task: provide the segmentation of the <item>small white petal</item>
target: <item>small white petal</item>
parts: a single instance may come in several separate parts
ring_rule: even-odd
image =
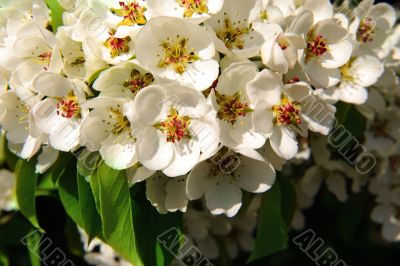
[[[229,217],[233,217],[239,210],[242,204],[242,193],[240,188],[236,185],[234,181],[226,176],[216,177],[212,180],[210,185],[208,189],[205,194],[206,204],[211,213],[215,215],[224,214]]]

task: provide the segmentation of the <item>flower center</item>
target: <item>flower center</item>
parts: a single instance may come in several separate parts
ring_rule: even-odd
[[[266,9],[265,9],[261,11],[260,10],[259,17],[261,20],[261,21],[265,22],[268,21],[268,13]]]
[[[115,57],[120,55],[120,54],[129,52],[130,49],[128,44],[131,40],[132,39],[128,36],[123,38],[118,38],[114,37],[114,33],[113,32],[109,32],[110,36],[103,45],[109,50],[112,57]]]
[[[294,77],[293,75],[292,79],[290,79],[285,83],[288,84],[293,84],[299,82],[300,82],[300,78],[299,77],[295,75]]]
[[[314,56],[318,57],[324,55],[328,50],[328,46],[326,42],[326,41],[321,34],[316,35],[313,31],[310,31],[307,35],[307,47],[305,53],[306,51],[306,62],[310,61]]]
[[[149,86],[154,80],[154,76],[150,73],[146,73],[142,75],[138,70],[133,70],[131,74],[131,79],[125,81],[123,85],[127,88],[135,95],[143,88]]]
[[[158,67],[162,68],[171,67],[176,73],[181,74],[185,72],[187,65],[192,63],[200,59],[199,56],[193,48],[190,52],[188,46],[188,38],[180,38],[178,34],[176,42],[170,42],[169,38],[165,41],[160,44],[164,52],[164,57],[158,62]]]
[[[376,25],[374,20],[370,17],[367,17],[363,19],[362,20],[359,27],[357,31],[357,41],[365,43],[370,42],[371,42],[374,40]]]
[[[44,70],[46,70],[47,71],[49,67],[51,60],[52,55],[52,51],[46,51],[42,53],[43,54],[38,55],[38,57],[41,62],[44,66]]]
[[[278,39],[278,44],[282,50],[286,50],[289,46],[289,42],[283,37],[281,35]]]
[[[282,96],[280,105],[276,105],[272,107],[272,111],[273,111],[275,117],[274,119],[274,123],[278,125],[292,125],[296,126],[301,124],[302,123],[301,116],[301,109],[300,104],[296,102],[292,102],[287,96],[283,95]]]
[[[144,7],[140,6],[137,2],[138,1],[130,1],[127,3],[123,2],[125,1],[120,1],[119,4],[120,8],[119,9],[113,8],[111,8],[111,12],[116,15],[120,17],[123,17],[123,19],[117,26],[123,25],[128,26],[138,25],[142,25],[146,24],[147,20],[144,14],[144,13],[147,9]]]
[[[78,102],[78,98],[77,97],[73,91],[70,91],[66,97],[62,97],[57,104],[57,115],[70,119],[71,118],[80,117],[80,106]]]
[[[223,21],[223,25],[221,30],[216,31],[216,33],[217,37],[223,41],[225,45],[228,49],[232,49],[236,48],[239,49],[243,49],[245,44],[245,42],[243,39],[244,35],[249,34],[253,29],[251,23],[250,25],[246,27],[242,25],[241,21],[240,21],[233,23],[232,22],[227,16]],[[222,21],[218,21],[219,24]]]
[[[218,118],[227,122],[233,125],[236,123],[239,118],[246,116],[246,114],[255,111],[250,108],[248,103],[241,101],[241,94],[242,93],[238,92],[231,96],[227,95],[220,94],[216,91],[216,101],[219,106],[219,109],[217,113]]]
[[[185,9],[184,16],[185,17],[191,17],[195,14],[201,14],[208,13],[208,9],[207,2],[206,0],[177,0],[178,4],[184,8]]]
[[[130,130],[130,126],[131,126],[129,121],[123,114],[120,110],[119,108],[112,108],[111,106],[110,111],[110,115],[109,117],[114,121],[111,132],[115,135],[120,135],[126,131],[126,130]]]
[[[168,142],[174,143],[184,138],[191,139],[191,134],[189,129],[190,121],[190,117],[186,116],[180,116],[178,112],[175,108],[171,107],[168,114],[166,119],[160,123],[155,125],[156,128],[160,130],[164,135],[165,133]]]

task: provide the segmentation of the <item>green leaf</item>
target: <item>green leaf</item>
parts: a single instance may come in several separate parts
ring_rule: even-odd
[[[36,231],[34,231],[29,234],[26,240],[28,250],[31,264],[31,266],[41,266],[40,251],[40,244],[41,236],[40,232]]]
[[[78,172],[81,176],[88,177],[92,175],[97,169],[101,162],[101,156],[99,152],[89,152],[88,150],[84,149],[79,155],[77,159],[77,168]]]
[[[77,175],[76,167],[68,167],[63,173],[58,180],[58,190],[61,201],[67,213],[73,220],[75,222],[81,227],[83,227],[83,224],[80,210],[79,197],[77,179],[76,177]]]
[[[361,192],[354,194],[350,195],[349,199],[345,203],[341,205],[340,210],[337,217],[337,225],[340,230],[338,231],[344,240],[350,241],[355,239],[354,236],[357,229],[359,225],[362,221],[367,210],[368,204],[369,203],[368,198],[369,194],[367,189],[364,188]]]
[[[348,114],[351,108],[351,104],[350,104],[343,102],[339,101],[336,105],[336,109],[337,109],[335,116],[337,120],[340,124],[344,124],[346,122]]]
[[[351,106],[346,120],[343,124],[346,129],[351,132],[352,136],[358,139],[358,140],[362,140],[364,132],[365,132],[366,128],[367,121],[366,117],[361,114],[357,109],[356,107],[352,106]]]
[[[17,164],[15,169],[16,181],[16,191],[17,201],[22,214],[37,228],[40,228],[37,218],[36,213],[36,198],[35,193],[37,185],[38,176],[35,171],[36,160],[32,160],[28,161],[20,159]]]
[[[8,149],[8,143],[6,139],[5,140],[5,144],[4,148],[5,156],[5,162],[7,166],[10,170],[15,172],[15,169],[18,162],[20,158],[18,157]]]
[[[265,192],[262,198],[261,206],[256,237],[255,246],[248,261],[249,263],[270,255],[287,247],[288,243],[288,231],[287,224],[283,216],[282,209],[282,199],[283,195],[279,180],[279,177],[278,179],[269,191]]]
[[[85,178],[78,173],[77,176],[78,189],[79,197],[80,213],[82,220],[82,224],[83,228],[89,236],[89,242],[94,238],[101,235],[102,229],[101,219],[97,210],[95,201],[89,182],[87,182]]]
[[[281,189],[281,193],[282,197],[281,198],[282,202],[281,206],[282,216],[285,222],[287,227],[290,228],[293,220],[296,209],[296,193],[294,185],[292,181],[288,178],[286,176],[280,175],[278,179],[279,184]]]
[[[60,153],[56,161],[52,167],[44,174],[42,179],[45,180],[50,180],[55,184],[56,184],[59,178],[64,174],[64,170],[68,167],[72,167],[70,166],[75,164],[74,156],[70,153],[60,152]]]
[[[68,249],[71,253],[72,254],[76,256],[81,257],[85,255],[84,247],[82,243],[81,235],[75,222],[69,217],[67,217],[65,223],[65,228],[64,230],[68,247]]]
[[[1,250],[0,252],[0,266],[9,266],[9,262],[7,257]]]
[[[123,257],[128,260],[136,266],[140,266],[144,265],[137,252],[137,245],[136,238],[133,226],[132,212],[132,208],[129,189],[125,171],[119,171],[112,169],[103,163],[98,169],[96,177],[100,194],[99,197],[99,206],[103,229],[103,235],[107,243],[111,246]]]
[[[98,212],[99,214],[101,210],[100,207],[100,185],[99,180],[97,176],[97,172],[96,172],[89,177],[90,181],[90,185],[92,190],[93,196],[94,194],[95,205]]]
[[[46,3],[51,12],[51,23],[53,32],[56,33],[58,28],[59,27],[63,25],[63,22],[62,15],[64,11],[63,9],[57,0],[45,0]]]
[[[131,194],[133,214],[133,218],[135,234],[137,238],[137,249],[143,261],[144,265],[152,265],[157,266],[170,265],[174,257],[174,253],[177,254],[180,245],[173,245],[173,249],[170,251],[158,241],[158,237],[172,228],[176,229],[175,239],[182,239],[183,221],[182,213],[178,212],[175,213],[161,214],[153,207],[146,197],[146,189],[144,184],[136,184],[131,190]]]

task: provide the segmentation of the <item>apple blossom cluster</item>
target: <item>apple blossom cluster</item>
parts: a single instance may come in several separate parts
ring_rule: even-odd
[[[260,194],[271,188],[279,171],[287,161],[303,155],[300,140],[309,138],[311,132],[327,136],[333,127],[337,101],[354,104],[369,120],[365,146],[380,155],[392,171],[398,147],[400,94],[396,73],[400,60],[400,31],[395,25],[396,13],[390,5],[366,1],[354,10],[336,8],[327,0],[150,0],[108,1],[104,0],[58,1],[64,7],[63,26],[54,29],[50,25],[50,13],[43,0],[26,0],[2,5],[0,11],[0,125],[7,138],[9,149],[23,159],[38,158],[37,173],[44,173],[57,159],[60,152],[76,152],[82,150],[100,154],[102,160],[113,169],[126,171],[131,184],[146,182],[146,197],[159,212],[186,211],[189,201],[204,198],[207,209],[214,215],[223,214],[229,217],[236,215],[242,204],[242,190]],[[348,167],[330,160],[329,154],[321,150],[322,155],[314,155],[317,163],[309,169],[300,183],[300,192],[313,199],[322,181],[343,202],[347,198],[344,173],[349,175]],[[383,189],[395,189],[393,184],[381,184],[380,178],[374,178],[383,188],[373,193],[388,195]],[[351,177],[356,188],[361,181],[355,172]],[[386,209],[393,203],[381,199]],[[325,145],[320,142],[314,146],[322,150]]]

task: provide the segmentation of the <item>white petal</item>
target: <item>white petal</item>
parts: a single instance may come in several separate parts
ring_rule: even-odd
[[[200,144],[196,141],[183,139],[178,142],[172,145],[174,150],[174,158],[168,166],[161,171],[168,176],[173,177],[184,175],[188,173],[198,162],[200,157]]]
[[[133,107],[139,119],[148,125],[153,125],[157,122],[160,121],[166,110],[165,103],[166,105],[165,98],[165,91],[163,87],[156,85],[152,85],[143,90],[142,90],[137,94],[133,103]]]
[[[271,108],[269,105],[264,102],[262,102],[257,105],[254,112],[253,117],[254,124],[256,131],[262,133],[265,137],[269,137],[272,134],[274,127],[273,121],[274,117],[273,113],[270,108]]]
[[[350,58],[352,53],[353,47],[352,43],[348,40],[343,41],[339,43],[329,45],[329,51],[323,55],[321,57],[321,65],[326,68],[337,68],[344,65]]]
[[[51,128],[50,137],[50,143],[52,147],[56,149],[61,151],[68,152],[79,146],[80,134],[80,121],[75,121],[67,119],[60,117],[57,123]]]
[[[265,101],[271,106],[275,105],[280,102],[281,96],[283,89],[282,77],[278,74],[266,69],[257,74],[246,86],[246,90],[252,104],[257,105],[259,101]]]
[[[233,217],[239,210],[242,204],[241,200],[242,198],[242,193],[240,189],[233,180],[226,176],[216,177],[210,182],[212,182],[205,194],[206,204],[211,213],[215,215],[224,214],[229,217]]]
[[[302,34],[306,34],[310,29],[314,22],[314,18],[312,13],[308,10],[304,10],[293,20],[289,28],[289,32],[300,35]]]
[[[36,90],[40,93],[46,96],[53,97],[62,97],[66,95],[67,95],[68,91],[72,90],[72,86],[73,86],[69,80],[60,75],[53,73],[45,73],[38,75],[33,82],[33,85]]]
[[[346,29],[340,26],[336,20],[332,19],[326,19],[324,20],[319,22],[314,26],[314,30],[316,34],[320,34],[326,39],[329,44],[333,44],[341,42],[347,35],[348,34]]]
[[[178,178],[171,178],[167,184],[165,189],[166,189],[165,207],[168,211],[173,212],[179,210],[183,212],[187,211],[186,210],[186,207],[188,203],[188,200],[186,196],[186,178],[180,177],[176,177]]]
[[[23,159],[29,159],[35,155],[39,150],[41,146],[41,142],[37,139],[30,136],[29,135],[24,144],[14,144],[10,142],[8,142],[8,148],[15,154]]]
[[[153,206],[157,208],[157,210],[161,213],[167,213],[167,210],[165,208],[165,196],[166,198],[165,184],[168,182],[169,178],[165,176],[160,173],[157,173],[150,177],[146,180],[146,196]]]
[[[266,191],[271,188],[275,181],[275,172],[271,165],[268,162],[250,159],[242,156],[240,165],[238,169],[234,173],[237,182],[240,187],[247,191],[254,193],[261,193]]]
[[[164,135],[156,129],[151,127],[146,129],[141,136],[138,136],[137,149],[139,160],[143,165],[149,169],[154,170],[160,170],[168,166],[174,158],[174,150],[171,142],[167,142],[165,134]]]
[[[311,0],[305,0],[303,5],[304,9],[308,10],[312,12],[314,16],[314,21],[317,22],[325,19],[330,18],[333,16],[333,7],[329,0],[317,0],[319,1]]]
[[[100,151],[101,156],[107,165],[114,169],[119,170],[127,169],[133,165],[137,162],[136,156],[136,148],[134,143],[130,141],[126,143],[118,143],[118,139],[114,135],[110,135],[110,137],[105,140],[102,144]],[[125,138],[122,135],[121,138]]]
[[[153,170],[147,169],[146,167],[142,166],[137,166],[135,165],[127,169],[127,175],[130,187],[136,183],[141,182],[145,180],[154,174],[156,172]]]
[[[276,126],[273,133],[270,138],[270,143],[272,148],[276,153],[279,156],[284,159],[288,160],[292,158],[297,154],[298,150],[298,145],[296,137],[294,133],[289,129],[283,126]]]
[[[205,119],[197,120],[192,120],[190,125],[191,131],[196,136],[197,136],[201,151],[202,152],[200,160],[204,160],[208,158],[214,154],[218,148],[219,144],[219,129],[218,125],[215,120],[214,117],[210,116]]]
[[[231,128],[230,133],[231,138],[237,142],[239,146],[247,147],[253,149],[257,149],[263,146],[267,138],[255,131],[253,123],[253,115],[248,115],[242,118]]]
[[[312,59],[312,60],[304,65],[303,64],[303,68],[306,74],[310,80],[312,85],[316,86],[318,88],[328,88],[337,85],[341,80],[341,74],[339,70],[340,69],[329,69],[322,67],[319,61],[315,59]]]
[[[49,146],[44,146],[42,149],[42,151],[38,157],[38,161],[36,165],[36,173],[42,174],[45,172],[54,164],[58,157],[59,153],[58,151]]]
[[[232,95],[239,91],[243,91],[247,83],[255,77],[257,73],[256,65],[249,61],[244,62],[234,63],[223,72],[219,78],[218,83],[216,90],[221,94],[228,95]]]
[[[364,55],[366,56],[358,57],[351,65],[351,72],[354,82],[364,87],[368,87],[376,83],[383,73],[384,69],[382,62],[377,59],[376,57],[368,55]]]
[[[368,98],[368,91],[363,87],[358,85],[351,82],[342,82],[338,88],[334,90],[334,95],[335,95],[342,101],[349,103],[358,104],[362,104],[366,102]]]
[[[190,200],[195,200],[201,198],[204,194],[207,188],[210,172],[211,174],[211,168],[209,164],[205,162],[202,162],[195,166],[189,174],[187,178],[187,184],[186,191],[187,195]]]

